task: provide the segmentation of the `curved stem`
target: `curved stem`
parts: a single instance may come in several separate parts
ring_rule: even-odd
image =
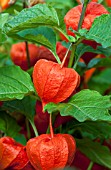
[[[72,50],[70,58],[68,65],[69,68],[71,68],[73,64],[74,60],[74,57],[76,49],[76,45],[74,44],[72,44]]]
[[[29,120],[26,118],[25,120],[27,132],[27,136],[29,140],[31,136],[31,134],[29,124]]]
[[[70,49],[72,45],[72,43],[71,43],[66,53],[64,58],[63,59],[61,66],[61,68],[64,66],[66,59],[68,55]]]
[[[36,137],[39,136],[38,133],[36,126],[35,127],[34,121],[30,120],[29,120],[34,132]]]
[[[52,138],[54,137],[54,134],[52,126],[52,115],[50,114],[49,124],[50,128],[51,139]]]
[[[93,164],[95,164],[91,161],[87,169],[88,170],[92,170]]]

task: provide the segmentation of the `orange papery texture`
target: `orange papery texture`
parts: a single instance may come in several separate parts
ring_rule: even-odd
[[[95,18],[103,14],[107,14],[109,13],[105,8],[104,6],[95,2],[90,2],[87,7],[84,19],[83,21],[82,28],[90,30],[88,29],[90,29]],[[75,7],[68,11],[69,12],[65,15],[64,20],[64,21],[66,25],[67,33],[70,35],[74,36],[74,33],[68,29],[71,28],[74,30],[77,30],[81,14],[82,10],[82,5],[79,5]]]
[[[27,54],[26,50],[26,46],[25,42],[23,42],[21,43],[13,44],[11,48],[10,53],[11,58],[15,65],[16,65],[20,66],[23,70],[27,70],[28,68]],[[36,45],[32,44],[28,44],[28,47],[30,59],[30,65],[32,66],[36,63],[37,59],[38,51],[38,47]]]
[[[13,139],[9,137],[3,137],[1,138],[0,139],[0,170],[3,170],[7,168],[7,170],[10,169],[22,170],[29,162],[25,149],[26,148],[22,145],[18,143]]]
[[[23,41],[22,43],[13,44],[11,48],[10,53],[11,59],[15,65],[17,65],[21,67],[21,69],[26,70],[28,69],[28,65],[26,49],[26,45]],[[34,66],[34,65],[38,60],[43,59],[51,60],[52,61],[57,62],[54,56],[51,51],[47,48],[43,46],[37,46],[33,44],[28,44],[28,47],[30,59],[30,65],[33,66]],[[60,42],[57,42],[56,49],[56,51],[61,61],[62,61],[67,51],[67,47],[66,49]],[[71,53],[70,50],[67,56],[67,58],[64,65],[67,66],[68,64],[69,58]]]
[[[65,134],[57,134],[52,138],[51,139],[51,135],[47,134],[43,134],[39,136],[29,140],[26,146],[26,149],[28,157],[31,163],[36,170],[49,170],[59,168],[63,168],[66,166],[71,164],[74,158],[75,153],[76,149],[76,144],[74,139],[71,135]]]
[[[111,7],[111,0],[106,0],[106,4],[110,7]]]
[[[5,9],[10,5],[8,4],[10,0],[0,0],[0,5],[3,11]]]
[[[42,101],[43,106],[48,103],[51,102],[58,103],[63,101],[69,97],[79,84],[80,80],[80,76],[78,74],[74,69],[70,68],[64,68],[66,67],[61,68],[61,65],[54,62],[45,60],[46,59],[41,59],[35,64],[33,74],[33,82],[36,90],[38,94]]]

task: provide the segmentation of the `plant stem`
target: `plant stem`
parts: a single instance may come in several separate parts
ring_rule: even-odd
[[[27,59],[28,69],[29,69],[31,65],[30,62],[30,58],[28,46],[28,42],[26,41],[25,40],[26,49],[26,53]],[[26,8],[27,3],[26,0],[23,0],[23,9]]]
[[[73,64],[74,60],[75,53],[76,49],[76,45],[74,44],[72,44],[72,50],[70,58],[68,65],[69,68],[71,68]]]
[[[78,27],[77,31],[78,30],[81,29],[84,18],[87,6],[88,2],[89,1],[87,0],[87,2],[84,2],[83,4],[82,11],[79,22]]]
[[[52,114],[50,114],[49,122],[50,130],[51,138],[55,137],[54,136],[54,134],[52,126]]]
[[[28,43],[29,42],[25,41],[26,49],[27,59],[28,67],[29,69],[31,65],[30,64],[30,56],[29,52]]]
[[[29,120],[34,132],[36,137],[39,136],[38,133],[36,126],[35,127],[34,121],[30,120]]]
[[[87,6],[87,5],[89,1],[90,0],[86,0],[88,1],[85,1],[82,8],[82,12],[80,18],[77,31],[80,29],[81,29],[84,18]],[[75,55],[76,48],[77,46],[81,41],[81,38],[80,41],[79,39],[77,43],[72,45],[72,51],[69,62],[68,67],[71,68],[73,64]],[[74,67],[76,67],[79,60],[79,58],[76,62],[76,66]]]
[[[88,170],[92,170],[93,164],[95,164],[91,161],[87,169]]]
[[[29,140],[31,136],[29,124],[29,121],[26,117],[25,121],[26,123],[27,135],[27,136]]]
[[[71,43],[66,53],[64,58],[63,59],[61,66],[61,68],[64,66],[67,56],[72,45],[72,43]]]

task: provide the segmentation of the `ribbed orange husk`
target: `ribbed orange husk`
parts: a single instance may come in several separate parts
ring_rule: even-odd
[[[110,7],[111,7],[111,0],[106,0],[106,4]]]
[[[29,140],[26,146],[26,149],[28,157],[31,163],[36,170],[51,170],[57,168],[63,168],[67,165],[70,165],[72,162],[73,161],[76,149],[76,145],[75,141],[72,136],[71,136],[67,134],[58,134],[53,136],[55,137],[51,138],[51,136],[47,134],[44,134]]]
[[[0,0],[0,5],[3,11],[5,9],[10,5],[8,4],[10,0]]]
[[[70,68],[64,68],[66,67],[61,68],[61,65],[54,62],[45,60],[46,59],[41,59],[35,64],[33,74],[33,80],[35,88],[38,94],[42,101],[43,105],[43,106],[48,103],[51,102],[58,103],[63,101],[69,97],[79,84],[80,82],[80,77],[76,71],[74,69]]]
[[[88,29],[88,30],[90,29],[95,18],[103,14],[107,14],[109,13],[105,8],[104,6],[95,2],[90,2],[87,7],[85,15],[82,26],[82,28]],[[69,11],[68,12],[65,16],[64,19],[64,21],[66,25],[67,33],[70,35],[74,36],[74,33],[69,30],[69,28],[72,28],[73,30],[77,30],[81,14],[82,10],[82,5],[79,5],[73,8]]]
[[[23,168],[28,162],[29,161],[25,150],[24,148],[25,147],[20,144],[14,141],[15,140],[9,137],[3,137],[1,138],[0,139],[0,170],[4,170],[6,168],[17,169],[15,170],[19,169],[18,170]]]
[[[27,70],[28,68],[27,54],[26,51],[26,45],[23,41],[22,43],[13,44],[11,48],[10,53],[11,58],[15,65],[16,65],[20,66],[23,70]],[[40,48],[33,44],[28,44],[28,47],[30,59],[30,65],[33,66],[35,66],[33,65],[37,62],[38,52],[38,48]]]

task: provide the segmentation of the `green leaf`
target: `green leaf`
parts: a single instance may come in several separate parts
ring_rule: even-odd
[[[41,26],[37,28],[28,29],[21,31],[15,35],[13,36],[17,38],[18,36],[18,39],[25,40],[40,44],[44,46],[45,46],[50,49],[59,63],[60,63],[60,60],[56,53],[56,35],[54,31],[52,29],[45,26],[43,26],[45,27]]]
[[[94,142],[88,139],[84,139],[80,140],[77,139],[77,145],[81,152],[85,154],[89,159],[95,163],[97,163],[110,169],[111,169],[111,154],[109,148],[105,146],[103,146],[98,142]]]
[[[2,43],[7,40],[7,36],[2,32],[2,29],[0,29],[0,43]]]
[[[103,84],[111,85],[111,69],[109,68],[106,69],[101,72],[100,73],[100,74],[93,76],[92,79],[93,81],[102,85]]]
[[[57,111],[60,111],[60,114],[63,116],[71,116],[78,120],[80,122],[84,122],[86,120],[98,121],[97,120],[111,121],[111,117],[108,111],[109,107],[111,107],[111,105],[110,96],[101,96],[98,92],[89,90],[83,90],[76,94],[72,97],[71,98],[68,103],[61,103],[57,104],[51,103],[47,104],[44,109],[46,112],[46,110],[50,113]]]
[[[111,14],[103,14],[105,15],[101,15],[101,16],[96,18],[94,21],[94,23],[93,23],[91,28],[87,34],[85,35],[86,39],[90,39],[96,41],[96,42],[101,44],[104,48],[110,47],[111,45],[111,37],[110,39],[111,35],[111,21],[110,23],[111,19]]]
[[[27,96],[21,100],[17,100],[9,101],[4,102],[2,107],[4,111],[5,110],[8,110],[10,112],[16,112],[21,113],[27,117],[29,119],[33,119],[35,114],[35,106],[36,100],[31,98],[30,96]]]
[[[0,27],[1,29],[8,20],[9,16],[9,14],[8,13],[4,13],[2,14],[1,12],[0,17]]]
[[[111,48],[110,47],[104,48],[101,46],[97,46],[97,49],[95,49],[90,46],[86,45],[82,43],[80,43],[77,47],[76,52],[79,57],[79,58],[86,52],[90,52],[100,54],[106,55],[104,56],[109,57],[111,56]]]
[[[8,114],[6,112],[0,111],[0,130],[4,132],[7,136],[14,137],[20,130],[20,126],[17,124],[15,119],[13,118]]]
[[[5,24],[5,26],[4,30],[6,31],[7,35],[15,34],[16,33],[22,30],[30,28],[36,28],[37,26],[44,25],[56,26],[59,25],[59,21],[58,18],[57,13],[54,8],[45,4],[39,4],[37,5],[36,5],[30,8],[22,10],[20,13],[11,20]]]
[[[34,89],[31,78],[28,73],[27,73],[24,71],[19,68],[21,67],[15,66],[6,66],[8,67],[4,67],[0,68],[0,100],[18,99],[22,99],[24,96],[29,94],[30,93],[34,92]]]
[[[22,134],[17,134],[14,138],[16,141],[17,142],[21,143],[22,145],[26,146],[27,141],[24,135]]]
[[[22,10],[18,15],[14,17],[9,21],[5,24],[4,28],[4,32],[9,36],[16,36],[16,33],[21,32],[19,31],[31,28],[37,28],[39,26],[48,26],[54,28],[56,30],[60,31],[66,38],[70,40],[70,38],[66,33],[65,28],[65,24],[63,24],[63,20],[61,25],[61,20],[59,22],[59,19],[63,18],[62,15],[58,17],[57,12],[54,8],[49,5],[45,4],[38,4],[31,8]],[[64,31],[63,29],[64,26]]]
[[[7,40],[7,36],[6,35],[3,31],[2,29],[4,25],[7,21],[9,17],[9,14],[7,13],[2,13],[4,14],[0,14],[0,43],[2,43]]]
[[[111,67],[111,58],[95,58],[93,59],[89,62],[87,67],[88,69],[94,67]]]
[[[76,129],[80,130],[81,133],[83,137],[87,137],[92,139],[93,140],[98,138],[101,139],[110,139],[111,137],[111,127],[110,123],[106,122],[98,121],[95,122],[91,121],[86,121],[81,123],[79,122],[75,123],[74,121],[71,127],[71,129],[75,129],[76,131]],[[69,126],[70,128],[70,123]]]

